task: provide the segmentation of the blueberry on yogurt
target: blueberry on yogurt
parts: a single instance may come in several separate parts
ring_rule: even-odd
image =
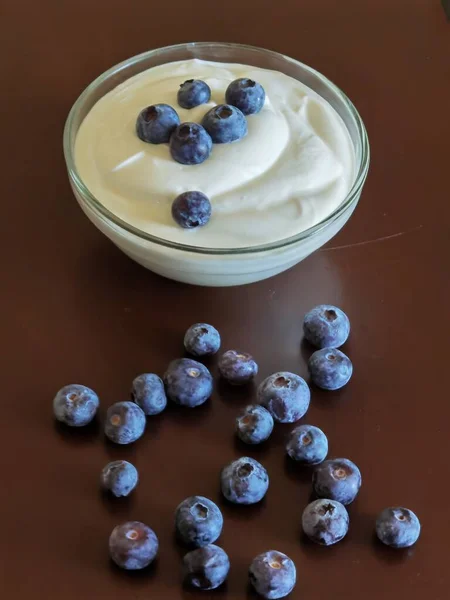
[[[134,442],[142,436],[144,432],[146,424],[146,418],[144,413],[140,407],[133,402],[126,401],[124,402],[118,402],[109,407],[107,412],[105,426],[105,435],[113,442],[119,444],[129,444]]]
[[[209,157],[212,147],[212,139],[205,129],[200,124],[188,122],[180,125],[174,130],[170,138],[170,150],[172,158],[179,163],[186,165],[194,165],[202,163]]]
[[[219,372],[223,379],[234,385],[242,385],[251,381],[258,372],[258,365],[250,354],[234,350],[229,350],[222,354],[219,360],[218,365]]]
[[[145,568],[154,560],[158,552],[159,543],[156,535],[153,530],[142,522],[134,521],[121,524],[115,527],[111,534],[109,541],[109,548],[111,559],[120,567],[127,570],[136,570]]]
[[[239,78],[230,83],[226,91],[226,100],[227,104],[232,105],[240,110],[245,115],[255,114],[261,111],[265,101],[265,93],[264,89],[260,84],[249,78]]]
[[[184,500],[176,509],[175,520],[176,531],[179,538],[182,542],[188,545],[199,547],[205,546],[216,541],[221,533],[223,525],[223,516],[218,506],[209,499],[202,496],[193,496]]]
[[[172,134],[180,122],[177,112],[170,106],[166,104],[157,104],[146,107],[142,110],[138,116],[136,124],[136,133],[141,140],[148,143],[157,144],[168,143]]]
[[[278,551],[270,550],[259,555],[253,559],[249,569],[249,579],[250,583],[258,594],[264,598],[270,600],[275,600],[286,596],[294,589],[296,582],[296,568],[294,563],[288,556],[283,553]]]
[[[172,203],[172,217],[181,228],[188,229],[192,229],[206,225],[210,220],[212,209],[210,201],[206,195],[198,191],[189,191],[179,195]]]
[[[131,396],[132,400],[141,408],[146,415],[151,416],[159,414],[166,408],[167,402],[163,381],[158,375],[151,373],[146,373],[138,376],[132,381]]]
[[[221,486],[222,492],[226,499],[232,503],[249,505],[259,502],[265,495],[269,486],[269,479],[267,471],[262,464],[252,458],[246,457],[242,457],[223,468],[221,475]]]
[[[271,414],[275,421],[282,423],[292,423],[297,421],[302,418],[309,408],[310,400],[310,390],[305,380],[296,374],[288,372],[277,372],[268,377],[259,385],[257,393],[258,402],[266,408]]]
[[[58,391],[53,401],[53,409],[55,417],[58,421],[62,422],[69,426],[78,427],[84,426],[91,422],[95,415],[99,406],[99,399],[96,393],[91,389],[83,385],[76,384],[72,384],[64,387]]]
[[[184,346],[187,352],[197,357],[208,356],[212,355],[218,352],[221,344],[221,338],[218,330],[211,325],[204,323],[196,323],[187,329],[184,339]]]
[[[108,463],[103,469],[101,475],[101,485],[103,489],[110,492],[117,497],[124,497],[129,495],[134,489],[137,486],[139,478],[137,469],[130,462],[123,460],[118,460]]]
[[[209,102],[211,95],[211,89],[204,81],[200,80],[190,79],[181,84],[177,95],[177,99],[180,106],[186,109],[190,109]]]
[[[214,143],[228,143],[239,140],[246,135],[248,130],[247,123],[244,115],[239,109],[234,106],[225,104],[215,106],[207,112],[202,121],[202,125],[209,134]]]
[[[194,360],[185,358],[175,360],[170,363],[164,376],[164,381],[168,398],[181,406],[194,407],[201,405],[210,398],[213,388],[213,382],[211,374],[207,368],[202,364]]]

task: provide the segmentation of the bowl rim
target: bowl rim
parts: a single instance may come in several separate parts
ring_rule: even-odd
[[[311,237],[331,224],[357,202],[367,176],[370,160],[370,148],[366,128],[356,108],[343,91],[320,72],[297,60],[278,52],[251,45],[222,42],[204,42],[190,42],[166,46],[143,52],[119,63],[108,69],[91,82],[83,91],[72,106],[65,123],[63,138],[64,155],[69,176],[80,195],[90,208],[106,221],[147,242],[151,242],[164,247],[192,253],[208,255],[233,255],[258,253],[285,248]],[[192,245],[175,242],[150,234],[126,222],[104,206],[87,188],[77,170],[72,151],[76,134],[73,129],[73,122],[78,116],[86,99],[107,79],[125,69],[145,61],[153,55],[184,49],[211,48],[240,49],[268,55],[297,65],[308,71],[336,93],[354,118],[361,145],[361,157],[359,167],[353,184],[346,197],[336,209],[318,223],[292,236],[268,243],[244,247],[230,248],[223,247],[219,248]]]

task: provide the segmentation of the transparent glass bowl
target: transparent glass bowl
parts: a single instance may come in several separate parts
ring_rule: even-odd
[[[115,244],[131,258],[145,267],[168,278],[192,284],[210,286],[230,286],[250,283],[270,277],[288,269],[296,264],[330,240],[349,219],[359,200],[369,167],[369,147],[367,135],[362,119],[349,99],[332,83],[318,72],[299,62],[278,53],[245,45],[201,42],[184,44],[153,50],[129,59],[111,68],[89,85],[74,104],[67,119],[64,132],[64,150],[70,183],[76,198],[88,218]],[[102,205],[101,198],[94,197],[84,183],[77,171],[74,159],[74,145],[78,130],[84,118],[98,100],[121,83],[133,76],[156,65],[193,58],[222,62],[241,63],[282,72],[300,81],[311,88],[330,103],[342,118],[349,132],[354,146],[357,167],[354,184],[342,204],[325,219],[316,225],[296,235],[269,244],[233,249],[196,247],[175,243],[149,234],[123,221]]]

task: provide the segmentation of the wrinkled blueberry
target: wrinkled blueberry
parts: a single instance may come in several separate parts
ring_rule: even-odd
[[[328,441],[326,436],[322,430],[317,427],[310,425],[300,425],[291,431],[286,447],[287,454],[294,460],[306,465],[316,465],[324,461],[328,452]]]
[[[379,515],[376,521],[376,533],[379,540],[385,544],[394,548],[405,548],[413,545],[419,539],[421,528],[420,521],[413,511],[402,507],[391,507],[383,510]]]
[[[328,498],[339,502],[345,505],[350,504],[356,497],[361,486],[362,480],[359,468],[350,460],[343,458],[337,458],[324,461],[316,467],[313,476],[313,485],[314,491],[319,498]]]
[[[136,131],[139,138],[145,142],[155,144],[168,143],[172,134],[180,122],[177,112],[170,106],[166,104],[157,104],[146,107],[142,110],[137,118],[136,127]]]
[[[209,157],[212,147],[212,141],[210,136],[202,126],[198,124],[188,122],[180,125],[175,129],[170,139],[170,150],[172,158],[179,163],[187,165],[193,165],[202,163]]]
[[[247,353],[234,350],[228,350],[220,358],[218,364],[218,368],[221,376],[230,383],[234,385],[242,385],[247,383],[253,379],[258,372],[258,366],[251,355]]]
[[[194,587],[204,590],[211,590],[217,588],[226,580],[230,567],[230,562],[228,556],[223,549],[215,545],[211,544],[206,546],[192,551],[186,554],[183,559],[183,563],[186,583]]]
[[[143,569],[149,565],[155,558],[158,552],[159,543],[156,535],[152,529],[143,523],[136,521],[132,521],[121,524],[115,527],[111,534],[109,541],[109,549],[112,560],[120,567],[124,569],[131,570]]]
[[[197,357],[212,355],[218,352],[221,344],[221,340],[219,332],[211,325],[204,323],[198,323],[191,326],[186,332],[184,339],[184,346],[187,352]]]
[[[132,383],[131,396],[132,400],[141,408],[146,415],[150,416],[159,414],[166,408],[167,400],[162,379],[155,374],[150,373],[146,373],[140,375],[134,379]]]
[[[213,388],[213,382],[212,377],[208,369],[203,364],[191,359],[183,358],[172,361],[169,365],[164,377],[164,381],[167,394],[170,399],[178,404],[189,407],[195,407],[200,405],[210,398]]]
[[[222,492],[226,499],[237,504],[253,504],[259,502],[265,495],[269,486],[269,478],[266,469],[257,461],[252,458],[246,457],[242,457],[223,468],[221,475],[221,486]]]
[[[190,109],[210,101],[211,95],[211,88],[203,81],[190,79],[181,84],[177,97],[179,105],[186,109]]]
[[[239,109],[233,106],[227,105],[217,105],[207,112],[202,121],[202,125],[209,134],[214,143],[229,143],[243,138],[247,133],[248,129],[245,117]]]
[[[251,584],[257,593],[264,598],[271,600],[282,598],[288,595],[292,590],[296,583],[296,568],[294,562],[286,555],[278,551],[270,550],[255,557],[250,566],[249,571],[249,579]]]
[[[310,400],[310,391],[308,386],[304,379],[297,375],[289,372],[277,372],[268,377],[259,385],[257,393],[258,402],[264,406],[271,414],[275,421],[282,423],[292,423],[297,421],[302,418],[309,408]]]
[[[198,191],[188,191],[176,197],[172,204],[172,216],[178,225],[186,229],[191,229],[206,225],[210,220],[212,209],[210,201],[206,195]]]
[[[318,348],[337,348],[344,344],[349,337],[350,329],[350,322],[347,316],[342,310],[335,306],[329,305],[319,305],[312,309],[305,315],[303,325],[304,336],[310,343]]]
[[[214,542],[218,539],[221,533],[223,525],[223,517],[221,512],[217,505],[207,498],[200,496],[192,496],[183,501],[176,509],[175,522],[177,534],[183,543],[200,547],[205,546]]]
[[[245,115],[255,114],[260,112],[265,102],[265,93],[264,89],[260,84],[249,78],[240,78],[230,83],[226,91],[226,100],[227,104],[235,106]]]
[[[313,353],[309,359],[308,366],[312,382],[317,386],[326,390],[336,390],[341,388],[348,383],[352,375],[353,369],[352,363],[348,357],[338,349],[332,348],[323,348]]]
[[[76,384],[72,384],[64,387],[58,391],[53,401],[53,407],[55,418],[69,426],[80,427],[86,425],[91,422],[95,415],[99,406],[99,399],[96,393],[91,389],[83,385]]]
[[[274,422],[270,413],[263,407],[259,405],[251,405],[246,407],[242,414],[236,418],[236,431],[237,435],[244,443],[251,444],[258,444],[267,440],[270,436],[273,430]]]
[[[124,460],[118,460],[108,463],[103,469],[101,475],[101,485],[103,489],[111,492],[114,496],[119,497],[128,496],[138,483],[138,472],[134,465]]]
[[[337,501],[328,499],[319,499],[309,504],[305,509],[302,516],[302,527],[305,534],[313,541],[319,544],[328,546],[336,543],[343,539],[348,532],[349,524],[349,515],[344,505]]]
[[[112,441],[119,444],[128,444],[133,442],[140,438],[144,432],[146,424],[146,420],[145,415],[141,408],[135,403],[126,401],[127,402],[118,402],[109,407],[107,412],[105,426],[105,435]]]

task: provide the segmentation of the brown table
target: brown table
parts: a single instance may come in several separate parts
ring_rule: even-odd
[[[171,600],[189,597],[239,599],[247,597],[246,571],[252,556],[271,547],[288,553],[298,565],[298,584],[292,598],[363,600],[444,600],[450,598],[449,435],[449,256],[450,28],[439,0],[321,0],[196,2],[195,14],[184,2],[26,0],[3,5],[0,26],[3,48],[1,105],[3,118],[1,144],[3,208],[2,231],[2,292],[3,394],[1,476],[0,597],[7,599],[149,598]],[[275,49],[310,64],[334,80],[353,99],[367,125],[373,153],[371,172],[359,206],[347,227],[329,245],[291,271],[266,282],[235,289],[201,289],[174,283],[145,271],[116,250],[83,216],[69,190],[62,154],[62,127],[70,106],[84,86],[112,64],[147,49],[183,41],[212,39],[243,42]],[[266,501],[252,509],[224,505],[217,487],[221,465],[244,453],[231,434],[236,412],[254,396],[254,390],[232,391],[219,384],[210,404],[192,412],[173,410],[149,421],[146,437],[132,447],[118,448],[105,444],[99,428],[70,432],[54,426],[50,404],[56,389],[69,382],[83,382],[97,390],[102,399],[101,418],[110,403],[127,398],[132,377],[145,370],[162,373],[168,361],[182,353],[182,334],[190,323],[204,319],[222,330],[224,346],[252,351],[260,364],[260,378],[280,368],[306,375],[305,361],[310,351],[301,341],[301,318],[307,309],[320,302],[336,303],[349,313],[354,330],[345,348],[355,363],[354,379],[341,393],[327,394],[315,390],[307,420],[322,427],[330,437],[331,455],[349,456],[361,467],[364,481],[360,496],[350,508],[352,529],[346,540],[331,549],[317,547],[300,539],[300,515],[310,495],[309,476],[285,463],[282,441],[290,427],[279,426],[269,445],[245,451],[265,463],[272,481]],[[216,499],[224,510],[225,528],[220,542],[231,557],[232,569],[227,585],[213,594],[184,591],[180,584],[180,550],[173,539],[173,511],[178,502],[195,492]],[[148,572],[130,575],[111,566],[106,542],[114,525],[132,517],[154,526],[162,545],[157,565]],[[394,503],[415,509],[423,523],[423,534],[415,549],[391,552],[373,540],[373,524],[379,510]],[[110,458],[130,458],[140,470],[141,483],[129,501],[106,501],[98,492],[99,471]]]

